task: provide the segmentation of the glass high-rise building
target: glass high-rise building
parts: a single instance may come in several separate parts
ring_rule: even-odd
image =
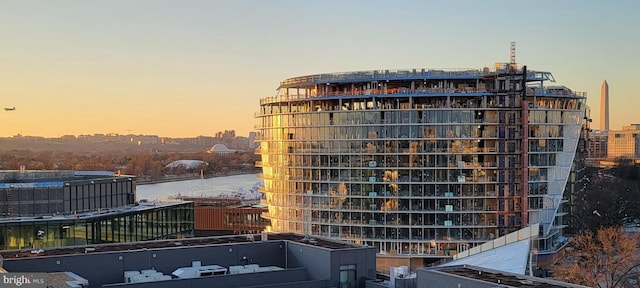
[[[554,250],[562,241],[564,190],[575,181],[571,175],[585,119],[586,95],[562,86],[548,86],[554,79],[550,72],[529,71],[503,63],[494,70],[383,70],[311,75],[287,79],[281,83],[275,96],[261,99],[258,118],[261,136],[260,161],[272,230],[335,238],[375,246],[381,254],[436,258],[451,255],[534,223],[542,224],[538,249],[545,251]]]

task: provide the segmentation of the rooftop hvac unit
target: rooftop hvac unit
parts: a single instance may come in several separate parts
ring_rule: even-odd
[[[172,272],[173,275],[179,278],[195,278],[208,276],[221,275],[227,274],[227,268],[217,265],[210,265],[202,266],[200,261],[192,261],[192,267],[185,267],[179,268]]]

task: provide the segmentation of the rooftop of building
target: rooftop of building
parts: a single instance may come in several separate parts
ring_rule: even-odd
[[[87,180],[86,181],[103,179],[113,181],[115,177],[129,180],[132,180],[136,177],[127,175],[122,175],[109,171],[85,171],[63,170],[0,170],[0,188],[20,188],[43,187],[62,187],[66,182]]]
[[[88,245],[82,246],[68,246],[55,248],[32,250],[34,249],[10,250],[0,251],[0,255],[5,259],[14,258],[23,258],[45,256],[54,256],[101,252],[111,252],[141,250],[169,248],[210,245],[246,243],[258,241],[265,237],[270,241],[288,241],[310,245],[333,250],[359,248],[363,246],[329,239],[317,238],[310,238],[299,234],[289,233],[269,233],[264,236],[259,234],[254,234],[221,236],[175,239],[138,242]]]
[[[456,277],[462,277],[470,279],[478,280],[478,285],[466,285],[463,287],[520,287],[534,288],[538,287],[543,288],[549,288],[586,287],[554,280],[546,278],[542,278],[530,276],[514,274],[501,271],[488,269],[469,265],[462,265],[460,266],[425,268],[425,270],[434,273],[441,273],[450,275]],[[496,284],[491,284],[487,286],[487,283],[495,283],[500,285],[498,286],[493,286]]]
[[[326,73],[302,76],[289,78],[279,84],[281,88],[296,87],[301,85],[361,81],[375,81],[395,79],[403,79],[407,80],[416,79],[448,79],[452,78],[459,79],[478,79],[482,77],[504,73],[511,71],[505,64],[498,69],[492,70],[485,66],[483,69],[459,68],[451,68],[429,69],[425,68],[400,70],[394,69],[359,71],[332,73]],[[545,81],[549,80],[554,82],[555,80],[550,72],[534,71],[528,70],[527,75],[527,81]],[[515,68],[513,71],[522,73],[522,69]]]
[[[624,131],[635,131],[640,130],[640,124],[637,124],[633,123],[627,126],[623,126],[622,129]]]
[[[30,216],[0,217],[0,223],[31,222],[60,221],[67,220],[72,221],[77,220],[97,218],[108,216],[116,216],[119,214],[130,212],[140,212],[148,210],[152,210],[158,208],[164,208],[187,203],[191,203],[188,201],[155,201],[151,202],[145,201],[141,201],[134,205],[129,205],[116,208],[100,209],[89,211],[85,211],[73,213],[61,213],[53,215]]]

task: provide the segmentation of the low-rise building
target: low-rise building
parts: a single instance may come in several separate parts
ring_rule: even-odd
[[[139,241],[170,238],[193,237],[193,203],[189,202],[160,203],[150,202],[135,203],[136,179],[132,176],[125,176],[102,171],[22,171],[0,171],[0,250],[15,249],[43,249],[54,247],[106,243]]]
[[[316,288],[325,287],[344,287],[348,288],[363,287],[366,281],[375,278],[376,250],[372,247],[321,238],[311,238],[296,234],[264,234],[185,239],[176,241],[163,240],[141,243],[96,245],[74,248],[46,250],[37,255],[27,255],[17,258],[9,251],[3,253],[5,269],[10,272],[19,273],[49,273],[57,271],[69,271],[86,279],[91,287],[157,287],[161,288],[176,287],[294,287]]]

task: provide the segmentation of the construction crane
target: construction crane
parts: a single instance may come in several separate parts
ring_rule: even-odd
[[[510,52],[509,63],[499,62],[495,62],[495,67],[496,71],[504,69],[510,69],[517,70],[516,53],[516,42],[510,42]]]

